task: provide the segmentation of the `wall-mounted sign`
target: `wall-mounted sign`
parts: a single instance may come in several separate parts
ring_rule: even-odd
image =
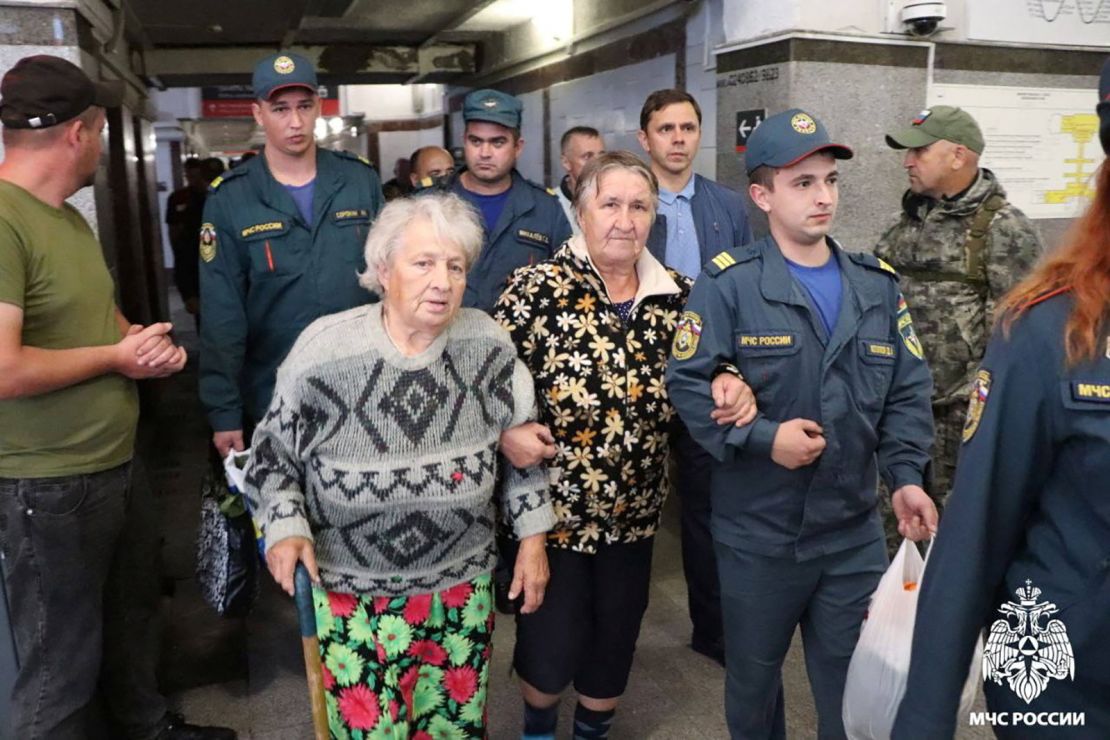
[[[252,117],[251,104],[254,100],[252,86],[245,85],[223,85],[202,87],[202,117],[207,118],[236,117]],[[321,101],[321,116],[340,116],[340,110],[337,86],[320,85],[318,89]]]
[[[740,111],[736,115],[736,152],[741,153],[745,152],[747,148],[747,140],[756,127],[761,124],[767,115],[766,109],[756,109],[752,110]]]

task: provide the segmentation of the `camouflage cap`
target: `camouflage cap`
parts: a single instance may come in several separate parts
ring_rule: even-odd
[[[252,87],[256,99],[267,100],[276,92],[291,87],[305,87],[316,93],[318,86],[316,72],[312,63],[305,57],[289,52],[278,52],[262,59],[255,66],[252,79]]]
[[[886,142],[892,149],[902,149],[923,147],[943,139],[963,146],[981,155],[985,147],[985,142],[979,126],[973,117],[961,108],[943,105],[938,105],[922,111],[913,119],[910,126],[886,135]]]
[[[849,147],[831,141],[827,131],[820,121],[804,111],[795,108],[768,117],[749,135],[745,157],[745,168],[749,174],[759,167],[764,165],[776,168],[788,167],[819,151],[827,151],[838,159],[852,159],[853,153]]]
[[[464,100],[463,111],[463,118],[465,122],[474,121],[483,121],[498,124],[513,129],[520,129],[523,104],[519,99],[506,93],[490,89],[481,89],[469,93]]]
[[[1102,68],[1099,87],[1099,102],[1096,108],[1100,121],[1100,138],[1102,146],[1105,152],[1110,156],[1110,57],[1108,57]]]

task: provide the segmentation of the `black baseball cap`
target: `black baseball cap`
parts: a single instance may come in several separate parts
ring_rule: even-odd
[[[819,151],[827,151],[838,159],[850,159],[855,155],[849,147],[831,141],[827,131],[817,118],[802,110],[795,108],[768,117],[749,135],[745,160],[746,171],[750,174],[759,167],[764,165],[776,168],[788,167]]]
[[[0,123],[11,129],[44,129],[72,120],[94,105],[107,108],[120,106],[123,88],[118,84],[93,82],[79,67],[64,59],[50,55],[35,55],[22,58],[5,74],[0,84]]]

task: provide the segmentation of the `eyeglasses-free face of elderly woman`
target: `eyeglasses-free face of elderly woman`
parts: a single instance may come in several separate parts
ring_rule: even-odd
[[[500,435],[524,427],[536,404],[533,381],[506,332],[482,311],[460,308],[469,267],[483,242],[478,214],[455,194],[431,194],[392,202],[382,210],[368,237],[362,286],[380,293],[383,301],[322,318],[305,329],[279,369],[272,404],[255,432],[245,491],[267,544],[266,561],[275,579],[291,594],[295,563],[302,561],[319,586],[314,596],[323,663],[337,680],[328,688],[333,736],[358,728],[375,735],[405,727],[404,735],[443,732],[470,737],[483,737],[488,651],[491,644],[495,521],[509,525],[520,542],[510,595],[523,594],[522,614],[539,608],[548,578],[544,536],[555,521],[543,468],[500,464]],[[454,699],[405,718],[378,712],[377,706],[404,705],[419,672],[425,682],[423,657],[448,650],[466,669],[461,683],[437,668],[428,689]],[[348,711],[355,703],[374,711]]]
[[[417,216],[406,225],[393,245],[384,244],[377,248],[371,247],[378,262],[366,273],[374,277],[364,277],[364,283],[375,284],[382,298],[382,314],[383,324],[390,338],[403,354],[417,354],[427,348],[440,333],[454,321],[461,305],[465,289],[467,271],[475,256],[472,250],[464,249],[460,242],[446,239],[443,234],[427,217]]]
[[[591,260],[605,279],[612,299],[618,302],[634,296],[638,283],[635,265],[644,248],[654,217],[657,192],[653,192],[652,183],[639,172],[627,169],[616,169],[596,177],[596,188],[583,189],[584,198],[578,204],[579,221]],[[617,295],[612,294],[616,287]]]

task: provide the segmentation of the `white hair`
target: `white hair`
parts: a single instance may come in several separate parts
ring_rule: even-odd
[[[367,237],[365,248],[366,269],[359,277],[359,284],[368,290],[382,295],[383,287],[378,276],[380,267],[389,265],[407,227],[413,220],[422,219],[428,222],[438,240],[456,245],[463,251],[467,271],[475,261],[482,247],[483,231],[477,211],[463,199],[452,193],[432,193],[393,200],[385,206],[376,219]]]

